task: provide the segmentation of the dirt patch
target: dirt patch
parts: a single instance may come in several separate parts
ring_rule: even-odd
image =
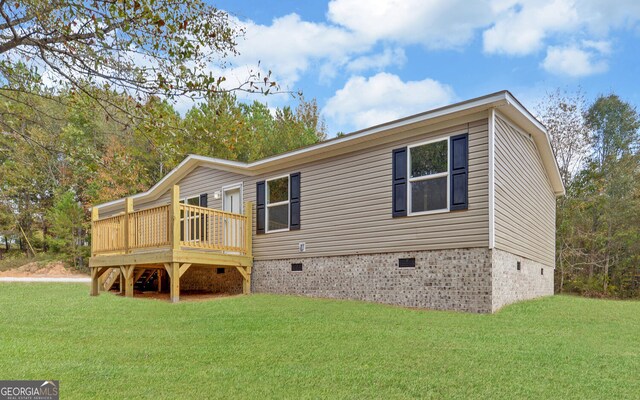
[[[0,277],[48,277],[52,278],[59,277],[87,277],[87,274],[83,274],[73,269],[66,267],[63,262],[58,261],[56,262],[51,262],[44,265],[37,262],[32,262],[10,270],[0,272]]]
[[[192,291],[182,291],[180,295],[180,302],[203,301],[232,297],[241,295],[222,293],[216,293]],[[134,293],[134,298],[159,300],[168,301],[170,300],[170,293],[158,293],[154,291],[142,292],[136,290]]]

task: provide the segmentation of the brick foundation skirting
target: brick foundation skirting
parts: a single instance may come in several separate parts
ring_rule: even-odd
[[[515,255],[505,251],[494,249],[492,253],[492,311],[496,311],[506,305],[519,301],[545,296],[553,295],[554,291],[554,269],[537,262],[521,257]],[[520,268],[518,271],[518,262],[520,262]]]
[[[293,294],[315,297],[362,300],[411,307],[484,313],[494,312],[503,306],[520,300],[553,294],[553,268],[520,258],[506,252],[481,248],[459,249],[308,258],[254,261],[252,277],[252,292],[259,293]],[[415,267],[399,268],[399,258],[415,258]],[[292,271],[292,263],[302,264],[302,271]],[[516,260],[521,260],[521,271],[517,271]],[[544,269],[544,274],[540,275],[540,269]]]
[[[514,302],[553,294],[554,268],[503,251],[479,248],[393,253],[255,261],[252,271],[252,293],[294,294],[315,297],[362,300],[410,307],[483,313],[494,312],[506,305]],[[181,289],[234,294],[242,294],[242,275],[234,268],[225,268],[224,273],[218,274],[216,268],[194,267],[189,269],[181,279]],[[415,267],[399,267],[400,258],[415,258]],[[302,264],[302,271],[292,271],[292,264]]]
[[[228,267],[224,268],[224,273],[218,274],[217,268],[193,266],[189,268],[181,278],[180,281],[181,290],[188,291],[203,291],[217,293],[242,294],[242,277],[235,267]]]

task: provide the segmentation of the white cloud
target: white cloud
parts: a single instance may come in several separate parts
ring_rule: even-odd
[[[590,40],[586,40],[581,43],[586,48],[593,49],[603,55],[609,55],[612,51],[612,47],[611,42],[603,40],[597,41]]]
[[[637,27],[640,17],[640,2],[636,0],[618,0],[614,1],[592,0],[493,0],[491,4],[494,16],[493,25],[483,32],[483,43],[484,51],[491,54],[526,55],[534,53],[544,48],[551,39],[565,45],[576,38],[590,37],[594,43],[607,43],[601,40],[614,28],[630,28]]]
[[[366,1],[358,0],[332,0],[329,4],[327,16],[329,20],[373,41],[383,40],[406,44],[422,44],[431,49],[458,47],[468,43],[472,38],[477,28],[488,25],[491,21],[491,11],[487,0],[407,0],[403,1],[373,0]]]
[[[612,28],[630,28],[637,27],[640,19],[640,2],[636,0],[616,0],[612,1],[596,0],[576,0],[575,6],[579,13],[581,20],[587,28],[590,33],[599,36],[603,36],[608,34]]]
[[[270,24],[259,24],[249,20],[232,19],[233,23],[245,29],[247,35],[238,42],[239,56],[229,60],[230,68],[220,70],[216,65],[209,68],[214,75],[228,77],[223,88],[232,88],[245,81],[252,71],[260,71],[263,76],[271,70],[283,90],[294,90],[306,86],[298,81],[313,69],[321,83],[329,85],[334,78],[346,73],[365,75],[371,71],[380,72],[389,67],[402,67],[408,60],[404,49],[406,45],[420,44],[429,49],[461,49],[481,34],[485,53],[524,56],[537,53],[541,59],[540,67],[552,74],[573,77],[581,77],[604,72],[608,69],[608,57],[616,50],[608,36],[615,29],[635,29],[640,21],[640,0],[634,0],[472,0],[330,0],[325,22],[309,22],[294,13],[273,19]],[[419,81],[403,82],[398,76],[387,73],[380,73],[367,79],[362,76],[354,76],[327,102],[323,111],[335,126],[345,130],[369,126],[451,102],[455,97],[451,87],[430,79]],[[287,105],[291,97],[285,95],[264,97],[237,93],[241,100],[269,102],[271,107]],[[178,108],[182,113],[193,103],[189,100],[180,99]]]
[[[554,46],[548,48],[546,57],[542,63],[543,68],[550,73],[558,75],[564,75],[572,77],[582,77],[607,71],[608,65],[606,61],[600,58],[599,53],[575,45],[565,46],[566,47]]]
[[[390,66],[402,66],[407,60],[405,52],[402,48],[397,48],[393,49],[385,48],[383,52],[377,54],[365,56],[361,56],[349,62],[346,67],[348,71],[355,72],[367,71],[373,69],[380,70]]]
[[[381,72],[367,79],[361,76],[356,76],[349,79],[342,89],[338,90],[332,98],[328,100],[323,110],[324,115],[329,118],[334,125],[346,130],[353,130],[371,126],[451,103],[455,97],[452,87],[431,79],[403,82],[397,75]]]
[[[612,29],[628,29],[637,27],[640,16],[640,0],[620,0],[605,2],[597,0],[427,0],[330,0],[325,22],[307,22],[294,13],[273,19],[269,24],[261,24],[248,20],[232,19],[234,23],[245,29],[247,35],[238,42],[239,56],[229,60],[231,69],[223,72],[229,79],[227,83],[240,82],[248,70],[257,68],[259,60],[262,72],[274,71],[273,79],[278,82],[283,90],[296,90],[304,87],[300,80],[309,78],[312,71],[320,83],[330,85],[335,77],[348,73],[363,75],[383,71],[390,67],[402,67],[407,61],[405,46],[418,44],[430,49],[462,49],[480,35],[485,53],[518,56],[537,54],[541,58],[547,56],[539,65],[550,73],[573,76],[584,76],[607,70],[607,57],[615,51],[608,36]],[[371,81],[380,84],[373,78],[365,81],[371,86]]]
[[[571,31],[576,28],[579,22],[578,16],[572,2],[561,0],[552,0],[545,3],[526,1],[504,1],[494,3],[494,11],[499,15],[494,25],[483,33],[483,41],[484,51],[488,53],[498,53],[514,55],[524,55],[532,53],[540,49],[548,36],[554,33]]]
[[[260,61],[262,68],[274,71],[283,86],[293,89],[300,76],[316,63],[321,65],[325,63],[344,64],[350,59],[352,54],[369,50],[371,43],[341,27],[318,23],[303,21],[298,14],[291,14],[273,20],[271,25],[265,25],[257,24],[251,21],[238,22],[246,31],[245,37],[239,40],[237,48],[240,53],[232,62],[237,65],[256,65]]]

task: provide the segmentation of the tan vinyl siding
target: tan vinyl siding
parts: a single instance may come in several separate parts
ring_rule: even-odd
[[[434,132],[416,131],[411,138],[356,151],[352,153],[254,177],[245,182],[245,200],[255,201],[255,183],[260,180],[301,171],[301,229],[297,231],[268,233],[254,237],[254,256],[258,259],[270,259],[372,253],[418,250],[481,247],[488,247],[488,151],[487,119]],[[391,217],[391,198],[392,150],[401,147],[428,139],[463,133],[469,131],[469,210],[427,215],[396,218]],[[298,242],[306,242],[306,253],[298,253]]]
[[[452,122],[449,128],[431,131],[427,128],[415,128],[402,133],[402,139],[389,143],[363,145],[353,152],[254,176],[247,176],[200,166],[185,176],[179,183],[182,198],[208,193],[208,206],[214,208],[222,208],[222,200],[213,200],[213,192],[221,190],[223,186],[243,182],[244,201],[256,202],[256,182],[301,171],[301,229],[296,231],[278,232],[255,236],[255,211],[253,216],[254,236],[254,257],[259,260],[304,257],[461,248],[488,247],[488,120],[484,119],[470,123]],[[392,150],[429,139],[459,134],[469,132],[469,210],[396,218],[391,217],[391,202]],[[148,207],[169,202],[169,191],[154,201],[134,204],[135,209]],[[306,242],[306,253],[298,253],[298,242]],[[114,212],[107,209],[100,213]],[[121,205],[117,212],[123,211]]]
[[[537,149],[533,141],[504,118],[496,115],[495,128],[495,247],[549,266],[555,266],[555,196]]]
[[[221,191],[222,187],[238,183],[242,183],[247,177],[243,175],[225,171],[218,170],[206,167],[198,167],[183,178],[178,184],[180,187],[180,198],[187,198],[197,196],[206,193],[208,194],[208,207],[218,209],[222,209],[222,197],[217,200],[213,198],[214,191]],[[155,200],[143,202],[134,200],[134,209],[142,209],[170,203],[170,190],[168,190]],[[105,217],[123,212],[123,205],[113,207],[100,210],[100,216]]]

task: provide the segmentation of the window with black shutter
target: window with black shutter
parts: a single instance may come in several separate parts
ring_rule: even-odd
[[[256,229],[258,234],[282,231],[295,230],[299,230],[301,226],[300,214],[301,194],[300,188],[301,184],[301,176],[300,171],[289,175],[272,178],[257,183],[256,218],[257,218]]]
[[[445,138],[432,140],[393,150],[393,161],[392,170],[393,178],[392,213],[394,217],[460,210],[468,209],[468,133]]]

